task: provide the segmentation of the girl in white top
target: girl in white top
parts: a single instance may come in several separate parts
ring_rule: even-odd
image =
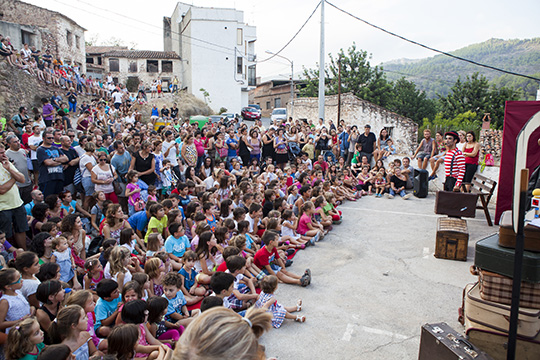
[[[215,256],[219,250],[220,253],[224,249],[218,244],[215,235],[210,231],[205,231],[200,235],[196,251],[199,260],[195,262],[194,266],[198,274],[195,279],[201,284],[209,284],[211,277],[215,272],[215,268],[219,265],[216,260]]]
[[[40,283],[42,283],[34,276],[39,272],[40,266],[38,257],[34,252],[27,251],[18,255],[15,261],[15,267],[21,274],[24,281],[21,288],[21,292],[28,302],[37,309],[41,306],[37,299],[35,294]]]
[[[23,282],[21,274],[16,270],[12,268],[5,268],[0,271],[0,290],[4,293],[0,299],[0,329],[8,333],[11,327],[15,325],[21,320],[33,315],[35,312],[35,308],[31,306],[21,293]]]

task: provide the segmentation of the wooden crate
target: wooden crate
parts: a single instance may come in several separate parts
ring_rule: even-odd
[[[469,236],[466,220],[457,218],[442,217],[437,220],[437,228],[435,252],[435,257],[439,258],[464,261],[467,261],[468,244]]]

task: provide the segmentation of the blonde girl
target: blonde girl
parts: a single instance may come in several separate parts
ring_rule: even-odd
[[[89,359],[90,356],[97,355],[104,355],[97,350],[91,338],[91,334],[87,331],[88,323],[88,319],[87,314],[81,306],[77,305],[70,305],[61,309],[57,317],[56,321],[52,322],[48,331],[52,341],[55,344],[61,343],[67,345],[71,350],[76,359]]]
[[[3,294],[0,300],[0,329],[8,333],[10,332],[10,328],[15,325],[18,321],[23,320],[35,314],[35,307],[31,307],[29,303],[19,290],[22,288],[22,276],[18,271],[12,268],[5,268],[0,271],[0,289]]]
[[[192,322],[180,338],[174,353],[174,359],[181,360],[192,359],[192,354],[211,354],[217,359],[265,359],[264,347],[258,344],[259,337],[266,331],[270,329],[272,315],[261,310],[252,308],[248,309],[244,319],[232,310],[222,307],[216,307],[206,311]]]
[[[107,348],[107,339],[103,339],[98,337],[95,333],[94,327],[95,319],[95,313],[94,311],[96,303],[93,295],[90,291],[86,290],[82,290],[72,293],[67,300],[66,305],[78,305],[83,308],[87,315],[88,323],[87,330],[90,334],[95,347],[96,347],[101,351],[105,351]]]
[[[298,299],[296,307],[285,307],[278,303],[274,296],[274,294],[278,287],[278,278],[274,275],[270,275],[263,278],[260,282],[261,292],[255,305],[255,308],[261,308],[272,313],[272,326],[275,328],[280,328],[285,318],[286,319],[293,319],[298,322],[304,323],[307,318],[304,316],[290,314],[293,312],[297,312],[302,310],[302,300]]]
[[[118,283],[118,287],[119,291],[122,291],[123,285],[128,282],[132,280],[132,276],[130,271],[127,266],[131,264],[134,266],[138,267],[140,272],[140,268],[136,259],[137,258],[132,258],[130,253],[128,249],[121,246],[117,246],[113,248],[109,257],[109,261],[105,268],[105,277],[114,280]],[[109,276],[106,274],[109,273]]]
[[[163,296],[163,287],[162,282],[164,274],[164,265],[161,259],[155,257],[152,258],[148,259],[145,265],[144,270],[147,275],[148,275],[150,284],[150,293],[153,293],[154,296]]]
[[[76,289],[80,289],[82,288],[76,276],[74,271],[75,267],[75,262],[69,246],[68,240],[64,236],[60,236],[53,239],[52,243],[53,253],[51,258],[51,262],[56,263],[60,266],[60,280],[67,283],[71,285]]]
[[[154,256],[157,252],[165,250],[164,245],[164,243],[162,235],[158,233],[154,233],[148,236],[147,249],[146,254],[147,258]]]
[[[5,355],[7,360],[24,359],[37,359],[38,356],[45,347],[44,341],[44,335],[36,318],[32,317],[20,321],[8,334],[7,342],[5,346]]]

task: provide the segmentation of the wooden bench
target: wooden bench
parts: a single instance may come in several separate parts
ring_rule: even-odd
[[[480,199],[482,205],[477,205],[476,209],[483,209],[489,226],[493,226],[492,220],[488,210],[488,205],[495,189],[497,182],[484,176],[480,174],[476,173],[473,178],[471,185],[471,193],[477,194]]]

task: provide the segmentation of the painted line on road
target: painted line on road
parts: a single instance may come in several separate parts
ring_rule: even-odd
[[[424,259],[428,259],[430,254],[430,250],[429,247],[424,247],[423,250],[423,257]]]
[[[361,325],[361,330],[365,332],[381,335],[390,336],[390,337],[403,340],[409,338],[406,336],[401,334],[395,333],[389,331],[373,328],[362,326]]]
[[[342,341],[350,341],[352,337],[352,334],[354,330],[354,326],[356,325],[348,323],[344,335],[343,333]]]
[[[339,209],[341,209],[359,211],[363,211],[378,212],[391,214],[402,215],[412,216],[419,217],[417,216],[430,217],[437,217],[435,218],[441,217],[441,215],[433,214],[424,214],[420,213],[402,212],[395,211],[381,210],[376,209],[360,208],[355,208],[351,207],[339,206]],[[470,218],[466,220],[469,221],[487,221],[484,219],[470,219]]]

